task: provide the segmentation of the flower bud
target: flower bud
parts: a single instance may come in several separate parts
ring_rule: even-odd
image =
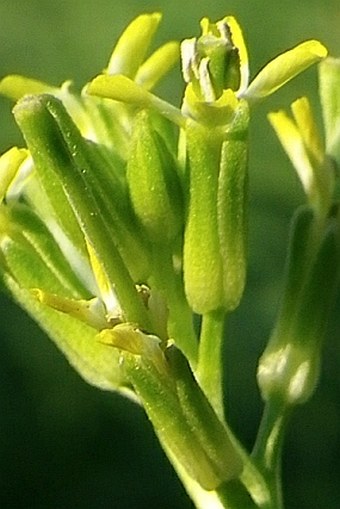
[[[151,113],[144,109],[136,115],[131,145],[131,150],[127,166],[127,178],[132,204],[135,212],[151,241],[158,243],[168,243],[173,241],[182,229],[183,219],[182,192],[177,171],[175,159],[168,149],[166,143],[153,127]]]
[[[223,481],[229,481],[238,477],[242,473],[243,464],[230,430],[220,421],[202,390],[195,379],[185,357],[175,346],[168,348],[166,354],[175,379],[177,393],[185,416],[187,421],[194,431],[214,467]]]
[[[112,346],[121,352],[122,363],[131,383],[140,399],[162,445],[169,455],[170,459],[174,458],[176,464],[190,477],[206,490],[215,490],[225,481],[238,477],[242,468],[242,463],[227,431],[218,419],[195,380],[186,361],[178,351],[170,353],[164,352],[159,338],[145,333],[131,324],[125,323],[109,329],[103,330],[98,336],[99,341]]]
[[[82,242],[91,245],[123,309],[124,313],[134,321],[143,325],[149,325],[146,310],[137,293],[129,272],[123,261],[114,239],[110,221],[112,217],[106,207],[101,208],[104,198],[104,190],[98,186],[98,182],[95,178],[95,171],[88,157],[88,150],[87,145],[64,108],[61,102],[52,96],[43,95],[41,96],[28,96],[18,103],[14,110],[16,120],[22,130],[33,158],[38,173],[44,180],[54,204],[58,205],[59,200],[63,201],[66,210],[60,210],[59,204],[58,212],[63,224],[68,222],[68,212],[74,219],[82,237]],[[78,238],[70,237],[77,243]]]
[[[329,313],[333,303],[339,275],[338,226],[336,217],[329,217],[321,235],[318,239],[318,226],[310,209],[303,208],[297,215],[293,228],[288,266],[287,285],[279,318],[270,340],[259,362],[257,377],[262,396],[267,401],[273,397],[279,398],[287,405],[303,404],[312,394],[318,381],[319,371],[320,355]]]

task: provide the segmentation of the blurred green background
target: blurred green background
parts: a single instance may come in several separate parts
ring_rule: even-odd
[[[0,508],[45,509],[51,508],[94,509],[102,508],[133,509],[160,507],[164,509],[190,509],[191,505],[160,449],[143,412],[129,401],[87,386],[69,366],[53,345],[16,306],[1,295],[0,386]],[[326,44],[334,56],[340,55],[340,0],[243,0],[148,0],[0,0],[0,76],[15,72],[36,77],[55,84],[71,77],[79,87],[105,66],[113,44],[120,32],[131,19],[143,11],[161,10],[165,15],[157,41],[197,35],[199,18],[206,15],[215,20],[227,14],[235,14],[243,27],[249,48],[252,74],[271,57],[304,39],[317,38]],[[233,427],[249,447],[253,442],[261,411],[261,404],[255,382],[256,362],[264,346],[272,325],[279,299],[289,220],[295,207],[304,199],[295,175],[266,121],[266,111],[286,105],[299,95],[309,93],[320,115],[317,99],[317,74],[313,68],[254,111],[251,133],[249,274],[247,290],[241,306],[231,319],[226,358],[228,377],[228,413]],[[294,414],[287,439],[284,460],[284,479],[287,509],[338,509],[340,505],[340,315],[334,311],[328,334],[320,385],[312,400]],[[0,150],[22,142],[11,116],[11,103],[1,98]],[[178,103],[182,90],[178,68],[157,92]]]

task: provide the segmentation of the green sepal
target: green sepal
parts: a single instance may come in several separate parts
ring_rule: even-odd
[[[54,200],[58,201],[59,197],[65,198],[67,207],[77,219],[84,237],[94,250],[111,284],[115,289],[117,296],[127,318],[142,325],[149,325],[146,310],[137,293],[130,275],[112,238],[112,234],[105,219],[102,214],[97,200],[91,187],[91,178],[86,177],[95,170],[89,167],[84,156],[86,149],[77,129],[66,112],[60,101],[52,96],[43,95],[41,96],[28,96],[18,103],[14,110],[15,117],[25,137],[39,174],[49,177],[56,186]],[[66,222],[65,210],[60,213]]]
[[[183,212],[180,182],[177,173],[176,162],[162,138],[154,128],[150,111],[143,110],[136,115],[133,130],[130,154],[127,166],[127,178],[133,207],[147,234],[151,241],[158,243],[168,243],[174,240],[182,228],[183,222]]]
[[[223,307],[224,303],[223,280],[223,271],[218,232],[217,206],[218,186],[218,177],[220,158],[221,140],[216,139],[216,133],[192,121],[188,121],[186,129],[186,140],[189,160],[190,174],[190,192],[187,218],[184,241],[184,279],[186,296],[190,305],[194,312],[201,314]]]
[[[275,327],[277,331],[278,335],[284,334],[286,327],[286,323],[296,314],[296,304],[300,299],[299,295],[302,290],[313,257],[310,255],[313,251],[314,237],[316,233],[315,213],[310,206],[301,206],[296,211],[291,222],[290,232],[288,246],[289,244],[288,254],[285,271],[285,286],[282,300],[278,319]]]
[[[223,270],[224,306],[226,310],[231,311],[237,307],[242,296],[245,284],[247,263],[247,188],[248,174],[247,170],[248,156],[248,142],[247,138],[249,115],[246,102],[242,101],[239,106],[239,114],[240,120],[235,122],[235,127],[231,128],[226,141],[222,143],[220,168],[218,180],[217,207],[219,241]]]
[[[263,399],[267,401],[273,397],[279,398],[286,406],[304,403],[313,393],[319,378],[320,355],[329,314],[332,308],[338,283],[339,271],[338,218],[330,216],[320,235],[319,227],[309,209],[302,209],[295,218],[288,264],[287,286],[284,295],[281,312],[269,342],[259,362],[257,378]]]
[[[165,352],[175,380],[177,394],[184,414],[189,425],[194,431],[199,442],[204,449],[219,476],[224,481],[229,481],[237,478],[241,474],[243,467],[243,462],[237,448],[236,441],[227,426],[220,421],[206,397],[194,377],[186,359],[180,351],[175,347],[171,347]]]
[[[315,260],[310,269],[310,274],[303,289],[303,297],[300,302],[299,316],[296,317],[297,323],[296,327],[297,337],[300,337],[302,345],[307,345],[312,342],[318,344],[324,336],[328,321],[329,314],[333,305],[337,287],[339,280],[339,241],[338,206],[335,206],[334,213],[334,217],[332,212],[326,223],[318,251],[315,256]]]

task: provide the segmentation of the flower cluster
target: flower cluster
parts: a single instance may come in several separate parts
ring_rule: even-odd
[[[123,32],[104,71],[77,93],[69,81],[59,88],[19,76],[9,76],[0,81],[0,93],[17,101],[13,113],[28,148],[13,148],[0,157],[0,271],[3,285],[53,339],[72,364],[87,381],[102,388],[120,391],[142,402],[170,459],[202,490],[211,491],[245,471],[245,485],[251,476],[244,467],[245,455],[224,421],[220,358],[224,315],[237,307],[244,291],[246,276],[247,173],[249,112],[253,103],[269,95],[311,65],[325,58],[327,51],[318,41],[307,41],[276,57],[249,82],[248,56],[241,29],[231,15],[214,24],[204,17],[201,36],[183,41],[181,48],[182,70],[186,88],[180,109],[155,96],[151,90],[179,59],[179,43],[170,42],[146,56],[161,17],[158,13],[138,17]],[[296,124],[281,112],[271,118],[300,174],[312,206],[328,221],[333,189],[332,177],[325,179],[320,175],[329,169],[314,132],[304,130],[310,110],[304,100],[293,107]],[[265,398],[269,395],[276,375],[272,350],[262,362],[258,378]],[[254,492],[253,499],[267,497],[264,487],[259,496]],[[304,375],[300,369],[292,393]]]

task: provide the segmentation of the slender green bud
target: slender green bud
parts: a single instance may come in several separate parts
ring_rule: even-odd
[[[121,353],[122,363],[131,383],[140,399],[162,445],[191,478],[201,485],[206,490],[214,490],[225,481],[238,476],[241,468],[240,461],[225,430],[219,421],[195,382],[187,373],[188,367],[177,362],[172,367],[173,361],[169,363],[161,347],[161,342],[157,337],[145,333],[131,324],[126,323],[103,331],[98,336],[99,341],[119,349]],[[185,399],[189,397],[194,397],[192,404]]]
[[[235,441],[229,429],[220,421],[194,377],[186,359],[180,351],[175,347],[171,347],[166,353],[172,371],[174,375],[178,397],[182,407],[185,416],[188,423],[194,431],[200,443],[204,449],[220,478],[226,481],[237,478],[241,473],[244,466],[236,446]]]
[[[312,394],[318,381],[319,373],[320,353],[325,333],[329,313],[334,302],[335,291],[338,283],[339,267],[338,222],[336,217],[329,217],[321,235],[319,237],[318,225],[308,209],[302,209],[295,220],[288,266],[288,281],[279,318],[268,345],[259,362],[257,378],[264,401],[276,396],[289,406],[304,403]]]
[[[132,139],[130,156],[127,167],[127,178],[133,207],[150,240],[157,243],[167,243],[172,242],[181,230],[183,222],[182,192],[177,171],[175,159],[168,149],[163,139],[153,127],[151,113],[144,109],[136,115]]]
[[[55,185],[51,190],[55,203],[59,198],[65,201],[65,210],[58,210],[63,220],[63,224],[67,222],[69,209],[80,227],[83,241],[92,247],[106,275],[118,298],[127,317],[142,325],[149,325],[146,310],[137,293],[130,275],[113,240],[107,211],[100,208],[100,196],[96,195],[97,188],[91,185],[93,181],[92,176],[95,169],[91,168],[86,158],[87,146],[59,100],[49,95],[29,96],[18,103],[14,110],[15,117],[25,137],[39,175],[46,179],[48,176]]]

